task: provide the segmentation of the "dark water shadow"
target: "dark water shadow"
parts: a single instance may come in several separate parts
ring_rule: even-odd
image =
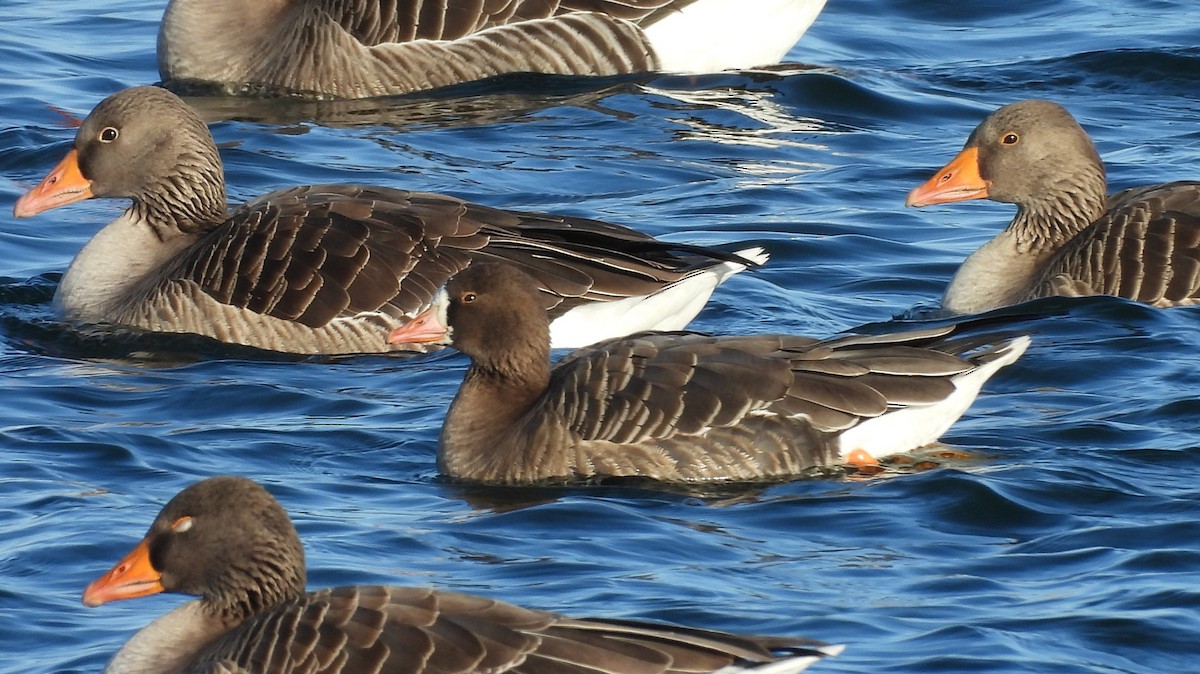
[[[1083,297],[1044,297],[975,314],[957,314],[936,305],[919,304],[897,313],[889,320],[867,323],[848,329],[848,333],[880,334],[899,330],[929,328],[950,325],[961,325],[963,332],[1002,326],[1021,328],[1022,324],[1031,324],[1040,320],[1076,316],[1117,321],[1151,319],[1164,310],[1114,296],[1096,295]]]
[[[551,481],[528,485],[509,486],[462,482],[443,476],[434,477],[434,481],[444,484],[448,497],[459,499],[479,511],[508,512],[551,503],[561,499],[583,495],[591,497],[633,501],[662,500],[683,504],[722,507],[761,501],[774,488],[811,482],[870,479],[926,470],[938,464],[929,461],[932,451],[924,460],[902,459],[894,463],[885,463],[882,470],[869,469],[860,471],[850,466],[816,467],[792,477],[760,481],[699,483],[666,482],[642,477],[611,477],[572,481]]]
[[[314,100],[300,97],[278,96],[253,97],[223,95],[219,92],[193,88],[177,91],[208,123],[225,120],[285,125],[309,122],[332,127],[385,126],[400,130],[430,126],[440,127],[448,125],[481,126],[561,105],[585,104],[623,90],[629,90],[650,79],[648,75],[612,77],[577,77],[525,74],[513,74],[425,92],[375,98],[340,100]]]
[[[649,73],[603,77],[570,76],[516,73],[424,92],[364,99],[322,100],[287,95],[241,96],[228,95],[217,88],[194,85],[168,87],[183,97],[207,122],[234,121],[272,124],[284,126],[307,122],[333,127],[384,126],[400,130],[428,127],[463,126],[483,126],[527,116],[550,108],[562,106],[592,108],[603,99],[620,93],[637,93],[645,86],[661,92],[679,92],[685,101],[687,92],[726,88],[753,88],[770,86],[794,75],[809,73],[827,73],[829,69],[805,64],[787,63],[766,68],[701,75],[680,75]]]

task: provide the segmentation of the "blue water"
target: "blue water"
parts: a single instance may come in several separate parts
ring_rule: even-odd
[[[1023,309],[1036,341],[1024,359],[1000,373],[939,448],[873,478],[835,477],[705,495],[633,487],[505,490],[458,487],[438,480],[433,462],[437,430],[466,362],[453,352],[409,360],[381,357],[289,362],[182,338],[78,335],[56,321],[49,304],[55,284],[80,245],[126,204],[93,200],[19,222],[8,216],[13,202],[67,151],[73,132],[51,105],[82,118],[98,100],[121,87],[155,81],[154,41],[164,0],[6,0],[0,55],[0,432],[0,672],[95,672],[132,632],[183,599],[163,595],[86,610],[80,591],[136,543],[161,504],[185,485],[214,473],[239,473],[265,481],[293,515],[308,549],[311,585],[382,583],[436,585],[564,612],[665,620],[732,630],[806,635],[848,645],[845,655],[814,668],[821,672],[1200,672],[1200,371],[1200,309],[1157,310],[1109,298],[1041,301]],[[904,194],[948,160],[987,111],[1033,95],[1062,102],[1093,132],[1115,188],[1200,176],[1200,25],[1188,0],[996,0],[979,2],[833,0],[783,68],[760,72],[590,81],[517,78],[404,99],[324,105],[197,100],[222,147],[233,199],[301,183],[355,181],[451,193],[491,205],[573,213],[629,224],[665,238],[703,243],[751,240],[771,250],[772,264],[723,286],[695,326],[714,332],[792,331],[823,335],[865,324],[927,316],[960,261],[1007,222],[1012,208],[987,202],[905,210]]]

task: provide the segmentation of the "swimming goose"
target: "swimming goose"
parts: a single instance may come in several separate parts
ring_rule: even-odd
[[[758,247],[735,253],[661,241],[627,228],[588,219],[499,210],[445,196],[362,185],[315,185],[275,191],[227,212],[223,172],[216,146],[205,124],[176,95],[155,86],[120,91],[99,104],[79,128],[74,148],[40,184],[18,200],[13,213],[19,218],[92,197],[130,197],[132,206],[93,237],[70,265],[56,292],[55,302],[69,321],[87,324],[111,323],[162,332],[197,333],[225,342],[301,354],[366,353],[414,347],[387,344],[388,333],[422,309],[450,276],[477,259],[504,259],[520,265],[539,278],[543,306],[551,312],[555,345],[576,346],[643,329],[681,328],[699,312],[715,287],[728,276],[767,259]]]
[[[796,476],[815,466],[873,463],[876,457],[908,451],[935,441],[971,404],[984,382],[1002,367],[1016,360],[1030,343],[1027,335],[1011,339],[947,338],[955,326],[875,336],[852,336],[823,340],[785,335],[715,337],[697,333],[644,333],[610,341],[570,354],[551,371],[546,319],[537,306],[533,280],[519,270],[505,264],[479,263],[453,277],[430,309],[391,335],[394,340],[446,340],[473,360],[442,426],[438,468],[452,478],[491,483],[518,483],[631,475],[668,481],[751,481]]]
[[[143,628],[116,653],[104,672],[149,674],[219,672],[250,674],[375,674],[382,671],[415,674],[631,674],[687,674],[757,672],[764,674],[795,674],[825,656],[838,654],[843,648],[801,638],[747,636],[631,620],[578,619],[517,606],[482,597],[424,588],[358,585],[305,592],[306,574],[303,546],[285,510],[264,488],[247,478],[213,477],[187,487],[165,505],[140,543],[111,570],[86,587],[82,601],[89,606],[163,592],[199,595]]]
[[[440,2],[359,0],[170,0],[157,36],[160,77],[168,84],[214,84],[227,93],[286,93],[328,98],[357,98],[408,93],[518,72],[570,75],[612,75],[651,71],[708,72],[778,63],[818,16],[826,0],[498,0],[444,0]]]
[[[1065,109],[1051,101],[1027,100],[998,108],[973,131],[961,153],[931,179],[908,194],[907,205],[916,207],[982,198],[1017,204],[1017,213],[1005,230],[966,259],[946,290],[942,306],[958,313],[979,312],[1045,296],[1113,295],[1158,306],[1191,305],[1200,299],[1200,182],[1184,181],[1128,189],[1106,197],[1105,167],[1088,135]]]

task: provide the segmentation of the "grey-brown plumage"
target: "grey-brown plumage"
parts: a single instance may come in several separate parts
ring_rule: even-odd
[[[1017,204],[1017,213],[1004,232],[969,257],[952,280],[942,304],[956,312],[977,312],[1040,297],[1109,294],[1157,306],[1194,305],[1200,297],[1200,182],[1184,181],[1128,189],[1107,197],[1104,165],[1086,133],[1065,109],[1051,102],[1032,100],[1007,105],[994,112],[975,129],[958,158],[909,195],[909,204],[917,206],[979,198]]]
[[[569,355],[551,371],[545,314],[537,309],[533,281],[514,267],[492,263],[475,265],[451,279],[435,307],[411,325],[428,325],[427,338],[443,337],[473,360],[442,427],[439,468],[454,478],[493,483],[513,483],[633,475],[671,481],[749,481],[797,476],[810,468],[844,463],[858,452],[873,457],[910,450],[936,440],[967,408],[989,376],[1024,352],[1028,338],[986,340],[949,337],[955,326],[876,336],[850,336],[824,340],[788,335],[717,337],[695,333],[646,333],[605,342]]]
[[[657,70],[663,63],[645,29],[685,9],[699,0],[388,0],[262,0],[253,3],[215,0],[171,0],[165,12],[157,43],[160,75],[167,84],[218,83],[231,93],[275,92],[345,98],[399,94],[520,72],[566,75],[613,75]],[[800,25],[784,26],[772,57],[776,61],[795,43],[820,10],[825,0],[794,0],[795,8],[776,15],[776,23]],[[750,67],[774,61],[749,61]],[[746,67],[733,58],[731,67]],[[765,32],[758,41],[772,39]]]
[[[393,671],[414,674],[699,674],[721,670],[727,674],[769,665],[773,674],[795,674],[822,657],[842,649],[802,638],[749,636],[625,620],[581,619],[520,607],[482,597],[430,589],[387,586],[355,586],[304,592],[305,565],[301,543],[285,511],[264,488],[242,477],[215,477],[196,483],[178,494],[162,510],[135,551],[85,590],[84,602],[91,605],[149,594],[145,589],[198,595],[200,599],[172,611],[135,635],[112,659],[106,673],[185,674],[236,672],[243,674],[374,674]]]
[[[676,318],[686,325],[719,281],[754,262],[719,250],[662,242],[627,228],[593,220],[494,209],[447,196],[362,185],[324,185],[297,187],[266,194],[228,213],[220,157],[206,126],[178,97],[162,88],[140,87],[118,92],[98,105],[78,131],[74,152],[14,208],[17,215],[31,215],[87,196],[132,198],[133,206],[86,245],[64,276],[55,300],[67,319],[87,324],[112,323],[154,331],[196,333],[223,341],[285,352],[327,354],[381,352],[412,345],[388,346],[387,334],[429,303],[435,291],[452,275],[478,259],[503,259],[529,270],[542,283],[542,303],[555,321],[582,305],[646,296],[696,281],[702,286],[679,294],[692,304]],[[61,172],[74,156],[80,182],[74,188]],[[604,321],[595,339],[611,328],[623,329],[618,321]],[[652,327],[632,324],[629,331]]]

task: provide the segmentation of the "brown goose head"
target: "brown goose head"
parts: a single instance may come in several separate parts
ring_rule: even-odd
[[[129,197],[163,239],[172,227],[189,233],[208,228],[223,220],[226,205],[223,173],[217,148],[206,125],[180,98],[162,88],[146,86],[125,89],[104,99],[89,115],[77,131],[73,150],[34,188],[19,199],[14,208],[15,217],[28,217],[53,208],[94,197]]]
[[[1022,212],[1043,213],[1058,211],[1066,213],[1075,212],[1089,222],[1102,211],[1106,191],[1104,167],[1092,141],[1072,116],[1061,105],[1041,100],[1026,100],[1001,107],[986,118],[971,134],[961,152],[929,180],[909,193],[906,205],[916,207],[982,198],[1017,204]]]
[[[531,276],[511,265],[492,262],[476,262],[450,279],[432,306],[409,323],[393,331],[389,337],[390,343],[441,341],[471,357],[474,367],[482,371],[495,372],[523,379],[549,367],[549,319],[538,291],[538,283]]]
[[[167,592],[198,595],[212,613],[233,624],[304,592],[306,574],[303,549],[295,529],[283,508],[267,491],[253,481],[238,477],[213,477],[197,483],[178,493],[160,512],[142,541],[108,572],[90,584],[83,594],[83,603],[93,607],[111,601]]]

